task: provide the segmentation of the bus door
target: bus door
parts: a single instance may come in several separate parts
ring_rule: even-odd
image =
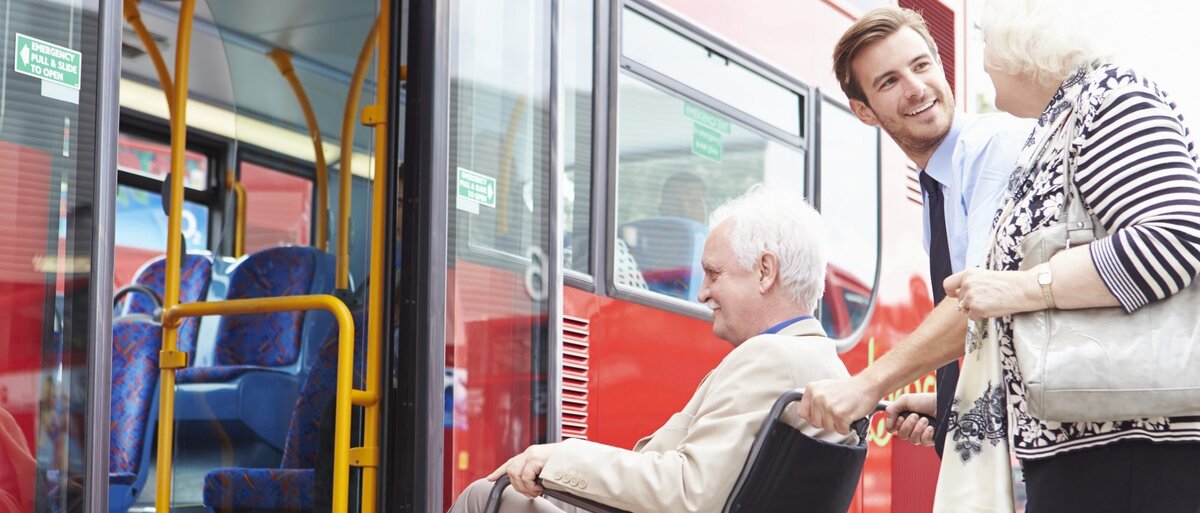
[[[90,416],[108,414],[107,338],[112,248],[102,242],[111,241],[116,139],[109,127],[115,123],[115,64],[119,49],[107,27],[119,18],[120,2],[89,0],[54,2],[7,0],[0,5],[0,19],[3,61],[0,65],[0,504],[0,510],[17,512],[102,510],[95,496],[106,483],[108,425],[89,423]]]
[[[414,1],[407,9],[409,31],[407,61],[404,216],[399,234],[401,258],[396,300],[400,306],[396,324],[398,347],[392,374],[396,384],[388,406],[390,459],[383,472],[392,476],[384,502],[390,510],[444,511],[458,493],[528,446],[558,440],[557,359],[560,287],[557,218],[555,117],[558,105],[552,86],[552,2],[545,0],[457,0],[448,2]]]

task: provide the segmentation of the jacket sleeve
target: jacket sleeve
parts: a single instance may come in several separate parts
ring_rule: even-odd
[[[678,511],[695,512],[720,511],[744,463],[756,432],[770,407],[782,392],[797,386],[789,366],[781,362],[790,357],[774,341],[753,339],[745,343],[755,346],[740,348],[729,355],[716,369],[695,417],[675,450],[639,453],[581,440],[569,440],[562,443],[540,474],[544,485],[634,512],[645,511]]]

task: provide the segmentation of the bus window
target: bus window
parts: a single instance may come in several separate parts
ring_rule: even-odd
[[[590,250],[592,170],[593,100],[594,56],[593,1],[572,0],[563,3],[563,22],[565,49],[573,58],[563,59],[562,73],[565,100],[564,151],[565,182],[562,187],[563,197],[563,212],[562,225],[565,229],[563,255],[564,269],[585,274],[591,274]]]
[[[170,145],[137,137],[122,132],[118,139],[118,167],[122,171],[162,180],[170,175]],[[197,190],[207,189],[209,163],[204,154],[194,151],[186,151],[185,156],[185,187]]]
[[[167,217],[163,211],[160,193],[118,184],[117,191],[115,223],[114,282],[118,286],[130,283],[136,271],[148,261],[166,252]],[[181,224],[184,240],[188,250],[203,250],[208,248],[209,210],[206,206],[185,200]]]
[[[246,218],[245,252],[249,254],[272,247],[289,244],[303,246],[308,245],[310,240],[313,193],[313,181],[248,161],[242,161],[240,165],[240,180],[246,190]]]
[[[772,139],[704,106],[653,85],[627,72],[619,76],[617,201],[616,226],[617,251],[626,246],[649,290],[686,301],[696,301],[703,275],[699,265],[710,210],[759,183],[803,191],[805,155],[801,149]],[[636,273],[615,273],[615,283],[629,291],[638,287],[630,278],[637,279]],[[613,261],[622,261],[625,256],[617,254]]]
[[[818,196],[829,239],[829,263],[822,314],[829,335],[836,339],[849,339],[868,319],[874,291],[879,258],[879,138],[878,129],[863,124],[845,107],[823,96],[818,111]]]

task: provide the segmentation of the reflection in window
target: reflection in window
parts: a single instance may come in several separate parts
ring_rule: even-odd
[[[616,261],[628,261],[620,252],[626,247],[641,276],[628,272],[616,272],[616,283],[637,289],[641,277],[649,290],[695,302],[703,276],[699,264],[707,229],[706,222],[710,210],[759,183],[803,191],[805,154],[796,148],[769,139],[695,102],[685,100],[656,88],[630,75],[622,74],[619,81],[618,172],[617,194]]]
[[[117,189],[115,228],[114,283],[118,286],[130,283],[136,271],[143,265],[166,251],[167,217],[163,211],[160,193],[119,185]],[[181,220],[181,230],[187,250],[203,250],[208,248],[209,211],[207,207],[185,200]]]
[[[245,252],[249,254],[272,247],[283,245],[308,245],[310,240],[313,193],[313,181],[250,162],[243,161],[240,165],[240,180],[246,190]]]
[[[570,0],[563,3],[564,52],[573,52],[570,58],[562,59],[562,75],[565,99],[565,147],[563,152],[565,175],[565,182],[562,186],[563,196],[563,216],[562,224],[565,228],[563,255],[564,268],[583,273],[591,272],[589,255],[592,159],[593,86],[594,2],[586,0]]]
[[[828,336],[846,339],[866,321],[872,297],[879,254],[878,240],[879,234],[878,129],[862,124],[850,111],[827,99],[822,99],[818,138],[819,194],[822,216],[825,221],[829,239],[829,264],[822,313]]]
[[[168,144],[143,139],[122,133],[118,138],[118,152],[117,159],[120,170],[162,180],[170,176],[170,161],[171,149]],[[197,190],[204,190],[208,181],[208,161],[206,156],[198,152],[188,150],[185,154],[185,186]]]

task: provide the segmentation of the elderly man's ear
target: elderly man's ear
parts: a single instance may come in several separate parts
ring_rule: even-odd
[[[777,257],[773,253],[765,252],[760,257],[758,264],[758,272],[759,290],[761,294],[765,294],[769,293],[779,280],[779,265]]]

